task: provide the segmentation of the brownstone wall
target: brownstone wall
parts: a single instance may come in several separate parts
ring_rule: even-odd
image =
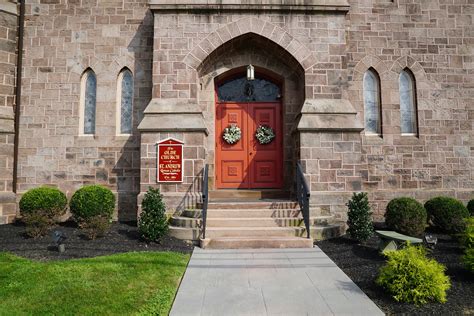
[[[17,10],[17,6],[15,2],[8,1],[0,5],[0,224],[11,222],[14,219],[16,211],[16,200],[12,185],[13,181],[13,166],[14,160],[13,156],[14,148],[14,115],[16,75],[17,51],[17,31],[18,25]]]
[[[455,196],[465,201],[474,196],[473,67],[474,40],[472,2],[460,0],[451,3],[441,0],[350,1],[349,13],[341,9],[309,12],[268,10],[264,11],[235,10],[197,11],[157,11],[153,18],[145,0],[106,1],[41,0],[27,5],[22,107],[20,124],[19,192],[44,184],[58,186],[69,194],[84,184],[99,183],[111,187],[119,196],[119,218],[135,218],[136,196],[155,183],[156,153],[155,142],[171,135],[185,140],[185,185],[160,186],[165,194],[174,197],[173,208],[185,199],[204,163],[214,164],[214,79],[229,69],[252,64],[271,70],[285,78],[285,176],[296,160],[302,159],[312,191],[312,202],[343,219],[346,209],[344,205],[352,191],[368,190],[378,219],[382,218],[387,201],[395,196],[411,195],[422,201],[434,195],[443,194]],[[116,96],[116,78],[123,66],[131,69],[135,78],[134,122],[135,132],[150,99],[189,100],[200,107],[209,134],[147,132],[127,138],[115,135]],[[370,66],[380,74],[382,89],[383,137],[369,137],[362,133],[334,131],[295,132],[300,107],[305,99],[349,99],[358,113],[358,119],[363,122],[362,76]],[[398,76],[403,67],[409,67],[415,75],[417,87],[419,137],[400,135]],[[81,74],[89,66],[97,74],[97,134],[92,137],[79,136],[79,99]],[[291,188],[291,179],[286,179],[287,186]]]
[[[20,192],[41,185],[55,185],[70,195],[82,185],[95,183],[105,185],[117,192],[118,204],[118,219],[136,219],[136,198],[139,191],[140,141],[136,129],[141,119],[143,111],[151,96],[151,69],[153,20],[146,1],[125,0],[104,2],[95,0],[41,0],[27,3],[26,8],[24,70],[20,128],[18,188]],[[124,66],[132,70],[134,81],[134,134],[130,137],[116,136],[117,77]],[[79,136],[79,107],[81,74],[89,67],[94,71],[97,77],[96,135],[92,136]]]
[[[354,166],[353,171],[361,177],[363,190],[372,192],[370,196],[380,219],[388,201],[397,195],[409,195],[423,201],[432,196],[442,194],[454,196],[465,201],[474,197],[474,133],[473,129],[474,109],[474,38],[472,2],[465,0],[453,1],[395,0],[391,2],[375,1],[371,2],[351,1],[351,9],[346,18],[348,27],[346,51],[349,83],[342,96],[350,99],[363,118],[362,79],[363,73],[370,67],[376,69],[381,77],[383,137],[365,136],[362,132],[362,158],[367,167],[360,170]],[[419,137],[400,136],[400,104],[398,86],[399,72],[408,67],[415,76],[417,90]]]

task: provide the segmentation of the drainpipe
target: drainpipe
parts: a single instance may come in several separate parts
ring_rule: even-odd
[[[17,66],[16,89],[14,115],[14,152],[12,189],[15,194],[17,191],[18,162],[19,133],[20,106],[21,102],[22,74],[23,45],[24,33],[25,0],[19,0],[20,5],[20,9],[18,21],[18,43],[17,47],[18,51],[17,58]]]

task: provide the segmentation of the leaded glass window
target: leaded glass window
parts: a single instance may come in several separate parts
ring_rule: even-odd
[[[280,92],[280,88],[275,84],[263,78],[256,78],[253,80],[247,80],[246,76],[241,76],[243,77],[234,78],[219,85],[217,89],[218,99],[219,102],[267,102],[278,101],[281,97]]]
[[[121,93],[120,102],[120,134],[132,134],[133,103],[133,77],[131,72],[127,69],[122,71],[120,78],[121,79],[120,86],[120,95]]]
[[[374,69],[370,69],[365,72],[363,82],[364,104],[365,130],[367,134],[381,134],[381,118],[380,83],[379,77]]]
[[[96,93],[97,83],[95,73],[91,70],[89,70],[84,73],[83,90],[83,97],[84,103],[83,107],[84,111],[83,124],[84,122],[83,133],[86,134],[95,134],[96,106]]]
[[[401,127],[401,132],[404,134],[417,134],[417,123],[416,102],[416,98],[415,81],[413,75],[407,68],[400,73],[399,80],[400,105]]]

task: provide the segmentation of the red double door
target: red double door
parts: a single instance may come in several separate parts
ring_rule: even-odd
[[[225,188],[256,189],[271,188],[281,188],[283,184],[282,147],[283,133],[280,103],[218,103],[216,114],[216,188]],[[257,129],[260,125],[269,126],[274,130],[275,138],[269,144],[260,144],[255,135]],[[237,125],[241,130],[241,138],[236,144],[228,144],[223,138],[224,129],[232,125]]]

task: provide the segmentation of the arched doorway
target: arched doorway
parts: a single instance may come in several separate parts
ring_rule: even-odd
[[[254,80],[248,80],[243,68],[239,68],[229,72],[217,78],[215,86],[216,96],[215,134],[216,140],[216,177],[215,181],[217,189],[279,189],[283,187],[283,115],[281,97],[281,82],[262,71],[257,71]]]

